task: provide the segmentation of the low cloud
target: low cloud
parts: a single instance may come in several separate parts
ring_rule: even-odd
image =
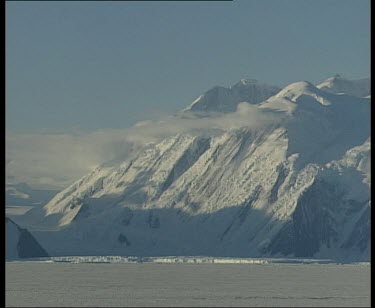
[[[25,182],[36,188],[64,188],[101,164],[110,161],[125,161],[133,152],[146,144],[155,142],[172,135],[189,132],[214,134],[223,130],[234,129],[245,126],[254,129],[259,129],[268,124],[277,121],[277,117],[262,112],[255,106],[245,103],[240,103],[236,112],[227,114],[218,114],[214,116],[206,117],[187,113],[173,116],[165,116],[153,121],[143,121],[130,128],[122,129],[108,129],[89,132],[62,133],[58,134],[54,133],[6,133],[6,173],[8,181],[17,182]]]
[[[6,171],[7,179],[13,178],[12,182],[25,182],[36,188],[62,188],[68,185],[105,161],[115,159],[117,155],[125,155],[131,148],[126,139],[126,135],[122,136],[121,132],[103,131],[98,132],[69,134],[27,134],[9,133],[6,137],[6,156],[7,160]]]

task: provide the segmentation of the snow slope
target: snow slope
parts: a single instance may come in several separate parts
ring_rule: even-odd
[[[369,99],[324,91],[307,82],[297,82],[286,87],[277,94],[256,105],[256,113],[269,114],[278,120],[260,127],[245,126],[217,131],[213,133],[193,131],[173,135],[140,151],[133,159],[124,161],[122,165],[101,167],[58,194],[40,211],[31,211],[24,215],[33,219],[32,232],[52,255],[136,255],[140,256],[197,255],[240,257],[314,257],[358,261],[369,261],[369,225],[370,199],[369,184],[370,142]]]

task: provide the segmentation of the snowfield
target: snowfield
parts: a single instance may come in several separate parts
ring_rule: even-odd
[[[6,307],[27,307],[112,307],[119,306],[123,307],[140,306],[147,307],[158,306],[162,307],[193,306],[207,307],[212,306],[258,306],[301,307],[314,306],[319,307],[370,306],[370,264],[345,265],[331,264],[211,264],[207,263],[191,264],[184,263],[172,264],[142,263],[112,263],[106,264],[68,263],[6,262]]]

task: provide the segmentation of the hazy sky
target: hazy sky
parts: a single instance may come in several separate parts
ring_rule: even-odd
[[[172,112],[184,107],[200,94],[215,85],[230,86],[242,78],[254,78],[267,83],[284,86],[299,79],[318,83],[338,72],[351,79],[369,77],[370,37],[370,2],[366,0],[236,0],[232,2],[111,2],[107,1],[89,2],[6,2],[6,123],[8,131],[17,132],[63,131],[79,130],[92,131],[101,128],[121,128],[130,126],[138,120],[147,119],[158,113]]]

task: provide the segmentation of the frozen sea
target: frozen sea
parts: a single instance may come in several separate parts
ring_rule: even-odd
[[[6,306],[66,307],[147,306],[248,306],[298,306],[302,307],[315,306],[355,306],[370,306],[370,264],[294,264],[286,263],[240,264],[186,263],[112,263],[30,262],[6,262]]]

